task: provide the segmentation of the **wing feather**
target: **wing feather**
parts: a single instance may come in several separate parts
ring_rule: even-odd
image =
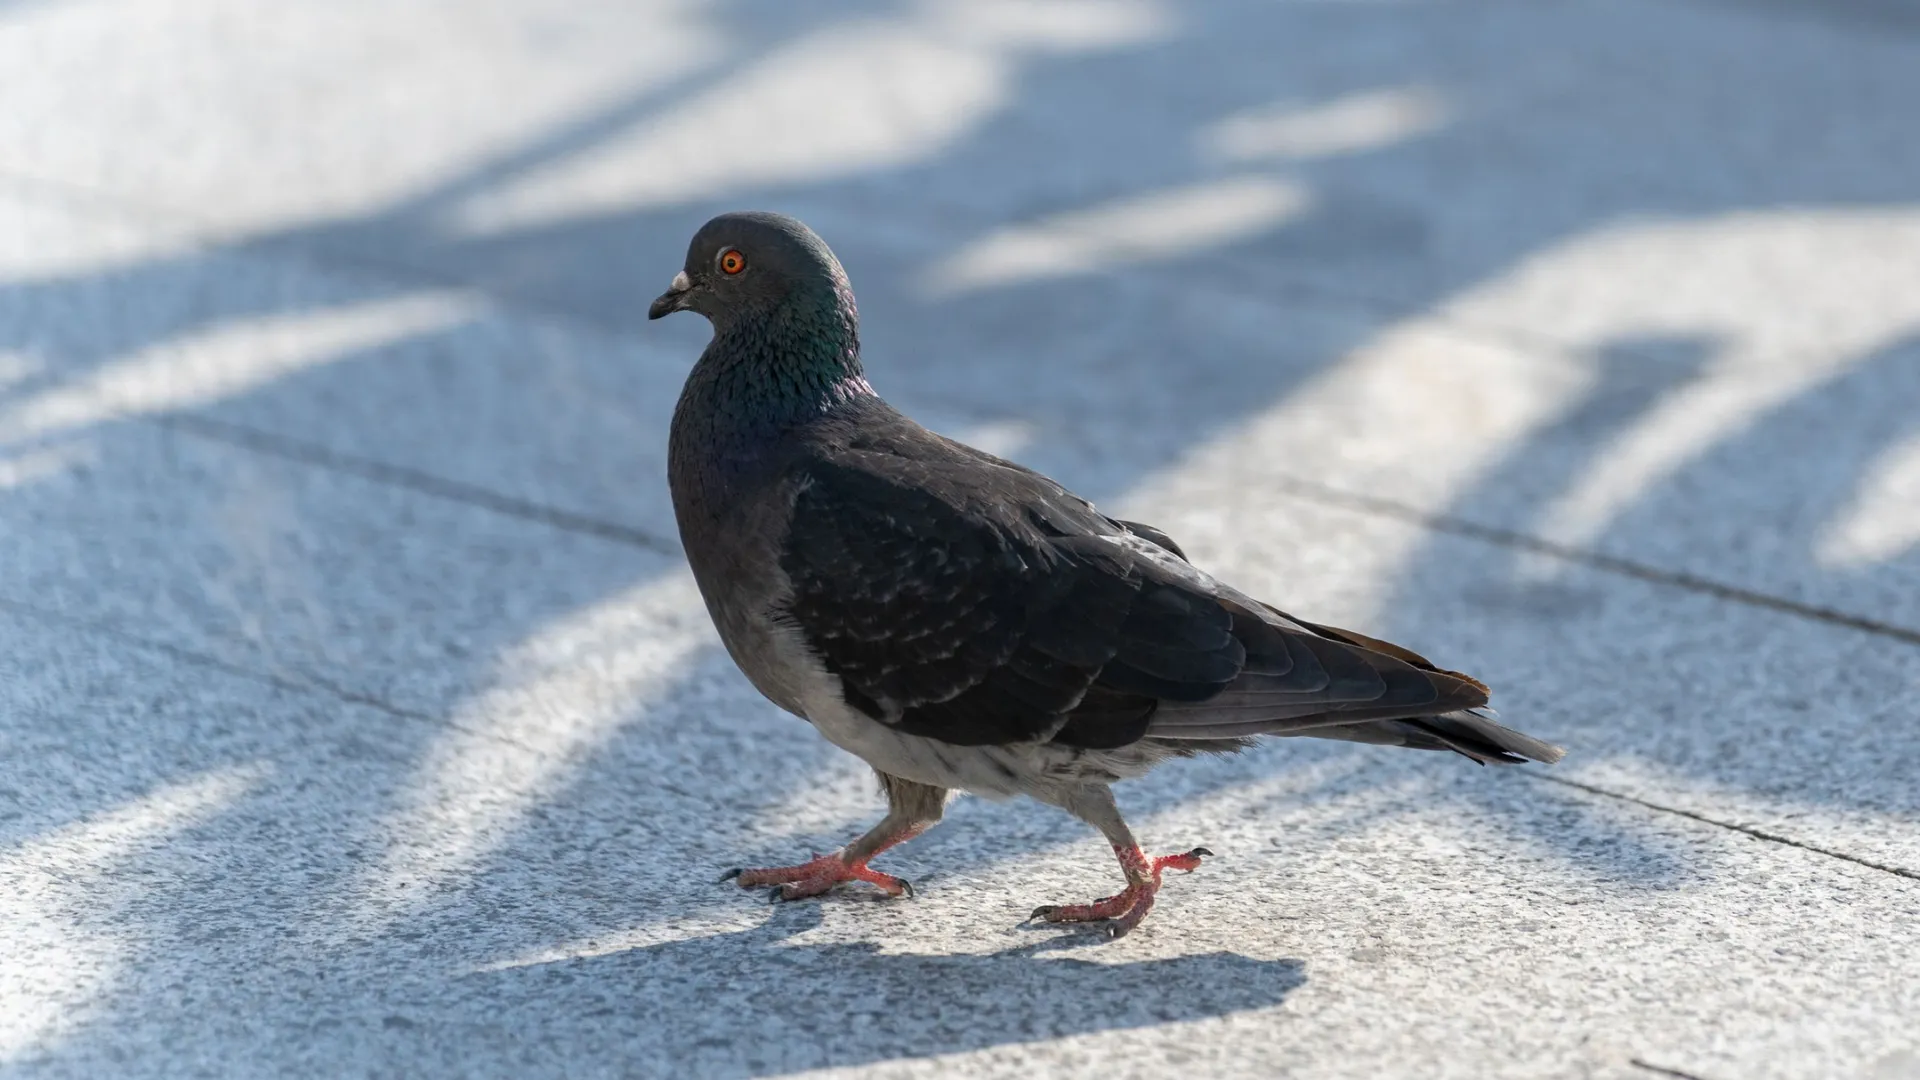
[[[1484,761],[1539,756],[1555,750],[1468,712],[1486,703],[1485,685],[1395,645],[1348,631],[1304,622],[1224,586],[1191,566],[1171,537],[1149,526],[1110,519],[1040,475],[927,435],[933,444],[842,449],[809,465],[780,554],[792,591],[782,613],[842,684],[848,703],[904,731],[963,745],[1048,740],[1089,749],[1123,746],[1144,738],[1232,747],[1254,734],[1298,734],[1457,751]]]

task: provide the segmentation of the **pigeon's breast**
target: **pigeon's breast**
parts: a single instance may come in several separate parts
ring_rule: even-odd
[[[776,554],[794,499],[795,481],[752,455],[695,439],[684,439],[677,430],[670,453],[670,483],[681,542],[690,568],[718,634],[736,664],[760,692],[786,710],[802,716],[809,672],[797,661],[788,629],[777,624],[774,615],[790,593]]]
[[[776,617],[791,593],[785,576],[778,565],[773,537],[778,535],[780,507],[791,507],[791,495],[784,494],[772,499],[743,502],[717,517],[713,528],[690,530],[683,519],[682,536],[693,575],[718,633],[734,662],[761,693],[790,713],[807,717],[807,703],[825,690],[829,678],[796,633]]]

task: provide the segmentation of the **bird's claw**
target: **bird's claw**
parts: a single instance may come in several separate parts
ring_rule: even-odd
[[[1190,872],[1200,867],[1202,858],[1215,855],[1209,848],[1195,847],[1184,853],[1150,859],[1136,851],[1123,855],[1123,865],[1129,868],[1130,885],[1119,893],[1101,898],[1088,904],[1045,905],[1035,908],[1024,922],[1043,920],[1049,923],[1099,923],[1098,932],[1110,940],[1124,936],[1137,926],[1152,908],[1163,870],[1172,869]]]
[[[863,860],[846,861],[838,853],[816,856],[808,862],[796,866],[732,870],[720,878],[721,882],[731,881],[743,888],[773,887],[772,904],[823,895],[846,883],[858,881],[874,885],[887,895],[914,897],[914,889],[908,881],[870,869]]]
[[[1152,867],[1156,880],[1161,872],[1166,869],[1174,869],[1189,873],[1199,868],[1203,857],[1211,857],[1215,854],[1210,849],[1203,847],[1196,847],[1184,853],[1159,857],[1153,860]]]

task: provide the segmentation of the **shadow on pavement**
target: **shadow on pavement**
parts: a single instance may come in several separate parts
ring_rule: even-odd
[[[603,1010],[652,1014],[648,1001],[672,1000],[674,1023],[661,1031],[661,1052],[678,1067],[699,1075],[757,1075],[930,1056],[1130,1028],[1199,1020],[1276,1006],[1307,980],[1297,960],[1262,961],[1225,952],[1128,962],[1098,961],[1053,955],[1046,943],[985,955],[914,955],[883,952],[872,944],[794,944],[788,940],[820,924],[819,905],[792,905],[751,931],[705,937],[597,957],[467,976],[468,992],[510,1003],[499,1019],[514,1038],[540,1033],[556,1002],[604,1000]]]

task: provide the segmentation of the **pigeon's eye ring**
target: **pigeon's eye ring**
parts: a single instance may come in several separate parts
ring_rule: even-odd
[[[729,249],[721,254],[718,260],[718,266],[725,273],[729,275],[736,275],[742,272],[746,267],[745,257],[737,250]]]

